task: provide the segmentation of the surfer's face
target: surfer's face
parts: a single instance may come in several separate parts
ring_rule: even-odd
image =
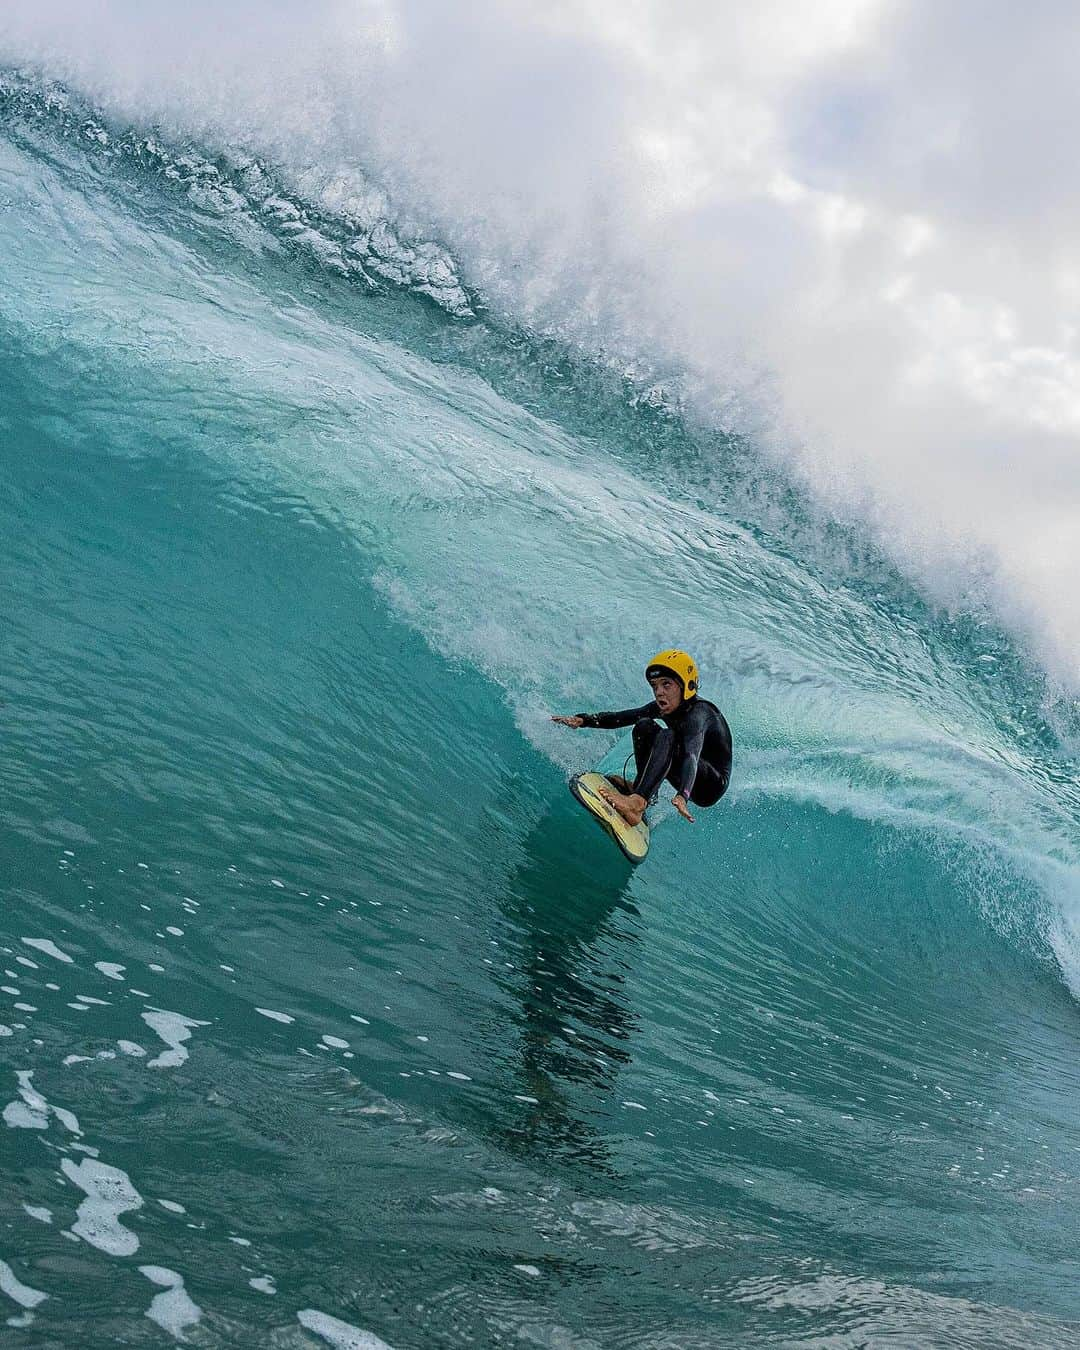
[[[678,681],[668,676],[662,675],[650,681],[658,708],[662,714],[673,712],[678,706],[682,699],[682,689]]]

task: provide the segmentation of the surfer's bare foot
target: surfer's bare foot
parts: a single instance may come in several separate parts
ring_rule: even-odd
[[[632,826],[636,826],[640,824],[644,816],[647,805],[646,799],[638,794],[625,794],[617,792],[614,788],[606,789],[602,787],[598,789],[600,796],[611,805],[626,822]]]

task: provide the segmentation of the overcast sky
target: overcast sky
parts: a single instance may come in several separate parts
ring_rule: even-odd
[[[267,150],[308,190],[341,204],[372,171],[407,218],[452,246],[469,276],[518,318],[683,375],[701,414],[738,422],[800,468],[824,497],[859,506],[903,565],[940,598],[955,599],[977,584],[1053,673],[1080,690],[1080,176],[1076,168],[1080,105],[1080,5],[1038,0],[832,0],[738,3],[648,0],[438,4],[428,0],[313,0],[304,7],[267,0],[194,0],[172,7],[125,0],[7,0],[0,18],[0,54],[43,63],[122,115]]]

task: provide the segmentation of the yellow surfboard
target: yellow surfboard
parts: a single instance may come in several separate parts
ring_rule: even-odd
[[[624,821],[615,809],[599,795],[599,788],[612,786],[604,774],[594,771],[574,776],[570,781],[569,787],[572,794],[590,813],[617,844],[631,863],[638,864],[644,860],[649,850],[650,830],[646,821],[634,827]]]

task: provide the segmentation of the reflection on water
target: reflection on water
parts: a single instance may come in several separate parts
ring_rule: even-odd
[[[565,803],[558,798],[525,837],[520,865],[508,877],[499,905],[511,923],[517,958],[500,982],[520,1005],[516,1018],[519,1042],[517,1097],[524,1111],[509,1131],[509,1143],[516,1150],[544,1155],[554,1152],[610,1169],[601,1122],[621,1068],[631,1062],[630,1043],[639,1021],[627,998],[627,980],[636,933],[627,918],[638,913],[627,897],[632,869],[617,850],[573,805],[568,793]]]

